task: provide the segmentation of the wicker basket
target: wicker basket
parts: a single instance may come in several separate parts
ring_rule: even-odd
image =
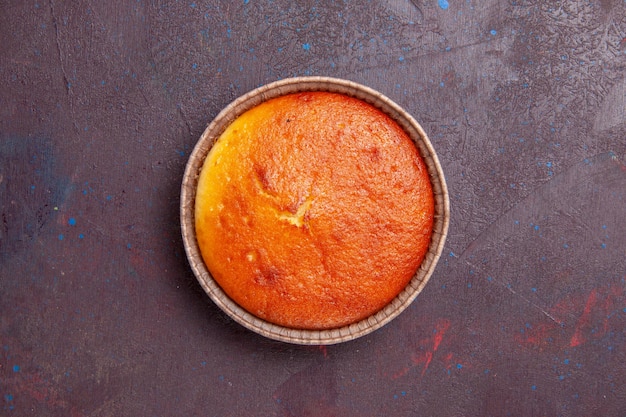
[[[404,110],[379,92],[350,81],[326,77],[298,77],[278,81],[258,88],[238,98],[218,114],[205,130],[190,156],[183,178],[181,196],[181,223],[184,246],[192,269],[201,285],[213,301],[227,314],[246,328],[272,339],[295,344],[314,345],[325,345],[338,343],[354,339],[367,334],[385,325],[407,308],[424,287],[436,266],[444,245],[449,222],[449,197],[444,177],[439,161],[427,136],[419,124]],[[306,330],[283,327],[263,320],[247,312],[228,297],[212,277],[203,261],[195,234],[194,206],[198,178],[207,154],[217,139],[230,123],[246,111],[269,99],[288,94],[302,91],[324,91],[340,93],[360,99],[377,107],[398,123],[415,143],[419,152],[428,168],[435,198],[435,213],[432,237],[429,249],[420,267],[405,289],[381,310],[367,318],[347,326],[328,330]]]

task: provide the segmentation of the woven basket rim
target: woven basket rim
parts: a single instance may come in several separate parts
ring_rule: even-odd
[[[234,320],[246,328],[273,340],[302,345],[328,345],[349,341],[373,332],[391,321],[406,309],[423,289],[433,272],[442,253],[448,231],[450,212],[448,191],[442,168],[432,145],[421,125],[405,110],[387,97],[371,88],[349,80],[321,76],[288,78],[261,86],[239,97],[226,106],[207,127],[194,147],[185,169],[181,190],[180,216],[182,236],[186,254],[191,267],[201,286],[215,304]],[[203,261],[196,238],[194,213],[195,195],[199,174],[207,154],[215,142],[230,123],[246,111],[267,100],[284,95],[307,91],[324,91],[344,94],[364,101],[378,108],[392,118],[409,135],[426,164],[433,189],[435,208],[433,230],[428,251],[416,273],[405,288],[386,306],[375,314],[353,324],[329,330],[309,330],[288,328],[261,319],[251,314],[228,297],[211,275]]]

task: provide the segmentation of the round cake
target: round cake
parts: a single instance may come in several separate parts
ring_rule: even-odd
[[[272,98],[245,112],[230,124],[213,145],[200,172],[195,201],[195,227],[197,242],[203,259],[213,278],[232,300],[253,315],[272,323],[294,329],[331,329],[355,323],[379,311],[403,290],[419,268],[430,244],[433,225],[434,199],[428,171],[412,140],[390,117],[371,105],[343,94],[324,92],[303,92]]]

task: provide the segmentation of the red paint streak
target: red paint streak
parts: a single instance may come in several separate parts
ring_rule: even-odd
[[[392,379],[397,379],[403,376],[409,372],[412,368],[412,366],[408,366],[397,372],[392,375]]]
[[[434,355],[438,349],[442,341],[445,334],[448,330],[450,326],[449,320],[443,320],[438,322],[436,326],[436,332],[433,338],[433,346],[432,351],[426,353],[426,359],[423,370],[421,375],[423,376],[427,370],[431,362]]]
[[[326,346],[322,345],[318,347],[320,348],[319,349],[322,353],[324,358],[327,358],[328,356],[328,351]]]
[[[448,353],[447,356],[446,354],[443,361],[446,366],[446,369],[450,369],[452,367],[453,363],[453,355],[452,353]]]
[[[406,374],[415,367],[422,367],[421,376],[424,376],[442,342],[446,333],[450,327],[450,321],[446,319],[440,319],[435,326],[433,336],[420,341],[419,345],[430,347],[425,351],[415,353],[411,355],[411,361],[410,365],[405,367],[392,375],[392,379],[398,379]]]
[[[25,373],[21,375],[13,381],[13,385],[17,394],[24,394],[29,396],[36,401],[44,405],[50,409],[61,410],[69,410],[70,417],[84,417],[84,414],[75,407],[70,405],[67,401],[63,399],[57,390],[37,372],[38,373]]]
[[[615,311],[621,311],[624,300],[624,285],[614,284],[594,288],[588,293],[571,293],[559,300],[549,311],[552,322],[544,319],[538,323],[534,323],[523,331],[513,336],[515,341],[523,347],[545,349],[558,346],[579,347],[592,340],[602,339],[616,326],[610,321],[621,316]]]
[[[559,328],[557,323],[551,323],[549,324],[541,323],[526,329],[524,333],[515,334],[515,341],[522,346],[535,347],[541,348],[548,343],[552,333],[552,331]]]
[[[597,290],[593,289],[589,295],[582,314],[578,321],[576,325],[575,331],[570,341],[570,347],[575,347],[580,345],[584,343],[585,339],[583,333],[589,326],[591,322],[591,313],[598,300],[597,294]]]
[[[435,333],[433,350],[436,351],[441,343],[443,339],[445,333],[449,330],[450,326],[450,321],[448,320],[442,320],[437,323],[436,328],[437,332]]]
[[[67,405],[65,401],[61,399],[56,391],[38,374],[31,374],[31,378],[28,379],[23,387],[24,391],[31,395],[31,397],[40,402],[52,407],[66,408]]]
[[[423,367],[421,375],[424,376],[431,362],[435,351],[431,351],[433,352],[427,352],[425,359],[424,367]]]
[[[328,349],[326,345],[312,345],[307,348],[308,351],[313,352],[321,352],[324,358],[327,358],[328,356]]]

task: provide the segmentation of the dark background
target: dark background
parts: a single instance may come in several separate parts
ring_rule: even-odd
[[[0,415],[13,416],[626,416],[626,1],[525,1],[432,0],[334,1],[241,0],[217,1],[116,1],[3,0],[0,11]],[[322,75],[350,79],[379,90],[410,112],[425,128],[439,156],[448,181],[452,211],[450,230],[442,259],[425,290],[401,316],[381,330],[352,342],[324,347],[293,346],[262,338],[233,323],[203,294],[188,265],[181,240],[178,208],[182,174],[189,154],[207,124],[233,99],[267,82],[298,75]]]

